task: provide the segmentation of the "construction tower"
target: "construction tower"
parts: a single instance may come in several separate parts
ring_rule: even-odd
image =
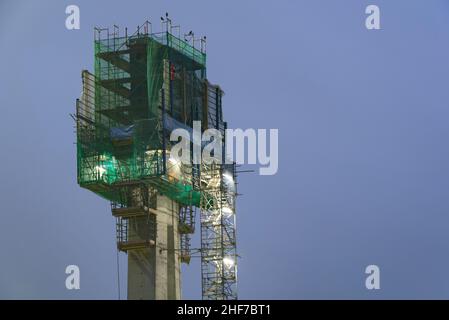
[[[117,249],[128,255],[128,299],[181,299],[180,264],[189,262],[196,251],[201,258],[202,286],[202,299],[236,299],[237,267],[235,216],[236,178],[235,164],[223,161],[210,163],[182,163],[169,155],[175,142],[170,141],[170,132],[179,128],[192,132],[195,122],[200,121],[202,131],[213,128],[221,132],[225,144],[226,123],[223,119],[222,100],[223,92],[219,86],[211,84],[206,77],[205,37],[197,39],[191,31],[181,39],[180,27],[172,25],[167,14],[162,24],[162,32],[154,33],[150,22],[146,22],[129,36],[127,30],[122,34],[116,25],[112,30],[95,28],[95,73],[84,70],[82,74],[83,94],[76,102],[77,155],[77,176],[79,185],[110,201],[112,214],[116,221]],[[201,247],[194,251],[190,246],[190,239],[195,230],[196,211],[200,211]],[[178,35],[172,33],[177,29]]]

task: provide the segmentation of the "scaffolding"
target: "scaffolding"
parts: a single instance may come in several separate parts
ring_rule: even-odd
[[[114,26],[113,30],[96,28],[94,41],[95,53],[95,72],[82,71],[83,93],[76,103],[77,149],[77,175],[80,186],[92,191],[111,202],[112,213],[116,220],[117,248],[122,251],[155,246],[157,229],[155,217],[155,198],[157,194],[162,194],[179,204],[180,257],[182,262],[189,263],[191,258],[190,238],[195,231],[195,218],[198,207],[201,211],[201,252],[203,299],[236,299],[237,265],[235,243],[235,182],[231,185],[223,176],[230,175],[235,180],[235,165],[211,164],[194,165],[191,153],[190,164],[170,161],[170,151],[174,142],[170,142],[170,134],[174,129],[181,128],[192,131],[194,121],[201,121],[202,129],[215,128],[224,134],[226,126],[222,113],[222,91],[220,87],[209,83],[206,77],[206,55],[202,41],[199,50],[186,39],[182,40],[171,33],[171,27],[163,32],[151,33],[151,25],[147,20],[134,34],[121,36],[118,27]]]
[[[201,170],[201,182],[202,186],[201,201],[201,257],[202,279],[202,291],[203,299],[214,300],[233,299],[237,299],[237,262],[236,245],[235,222],[235,166],[227,166],[203,163]]]

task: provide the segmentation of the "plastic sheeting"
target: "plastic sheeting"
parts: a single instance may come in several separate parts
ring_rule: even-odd
[[[129,125],[131,126],[121,127],[114,127],[110,128],[110,131],[111,139],[117,140],[121,140],[132,139],[133,134],[134,130],[134,125]]]

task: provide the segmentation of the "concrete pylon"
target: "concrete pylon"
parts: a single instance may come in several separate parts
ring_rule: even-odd
[[[158,194],[153,201],[153,205],[152,215],[133,218],[129,220],[128,238],[132,241],[141,241],[149,239],[155,239],[155,243],[149,247],[128,250],[128,300],[173,300],[181,298],[180,257],[180,240],[178,228],[178,219],[179,205],[175,202],[167,197]]]

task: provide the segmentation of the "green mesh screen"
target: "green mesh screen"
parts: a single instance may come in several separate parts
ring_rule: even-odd
[[[80,185],[112,201],[118,201],[118,191],[121,185],[131,182],[144,182],[155,186],[160,192],[181,203],[199,205],[200,196],[193,186],[195,178],[192,168],[183,168],[176,172],[167,159],[170,150],[169,133],[164,127],[163,117],[170,117],[185,125],[191,126],[193,120],[201,120],[203,115],[205,88],[204,82],[206,73],[206,55],[185,42],[168,33],[103,39],[95,41],[95,75],[83,72],[83,95],[77,102],[77,153],[78,181]]]

